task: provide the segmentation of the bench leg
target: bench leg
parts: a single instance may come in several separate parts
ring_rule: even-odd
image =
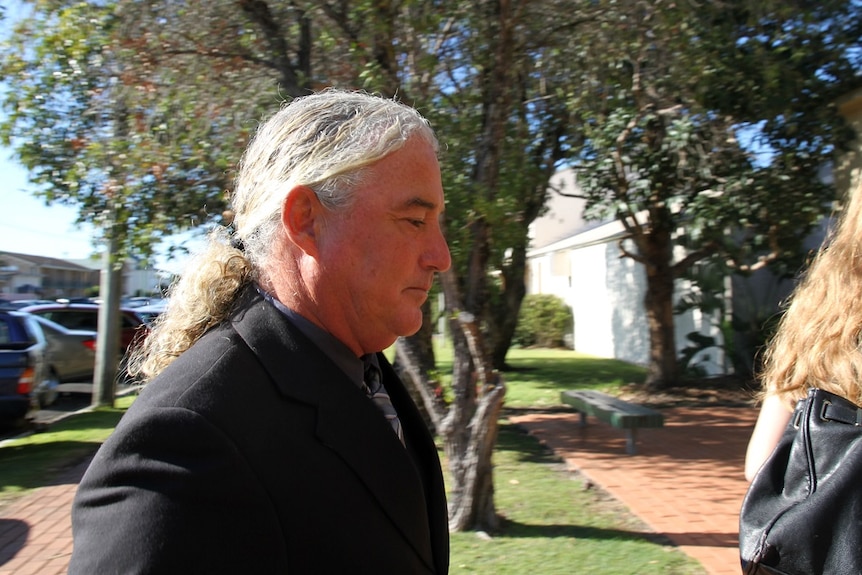
[[[587,424],[587,415],[585,412],[581,411],[579,413],[578,411],[580,418],[580,426],[584,428]]]
[[[626,445],[626,450],[627,454],[632,455],[636,454],[636,448],[637,428],[629,428],[625,431],[627,432]]]

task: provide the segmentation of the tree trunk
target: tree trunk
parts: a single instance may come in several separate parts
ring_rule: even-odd
[[[444,442],[451,478],[449,505],[449,527],[453,532],[471,529],[492,531],[499,526],[494,500],[493,470],[492,457],[498,433],[498,419],[505,395],[505,384],[497,372],[492,369],[475,316],[459,310],[458,304],[461,300],[457,282],[450,271],[440,275],[446,296],[447,308],[451,310],[452,337],[454,346],[454,360],[452,380],[453,401],[446,416],[439,429]]]
[[[510,263],[502,268],[503,283],[498,304],[489,308],[486,320],[492,364],[493,368],[502,371],[507,371],[508,367],[505,360],[517,327],[520,308],[526,293],[526,287],[524,278],[526,266],[526,248],[515,248],[512,254]]]
[[[499,525],[494,499],[493,470],[492,457],[498,433],[498,420],[505,393],[505,385],[496,372],[480,375],[483,370],[474,370],[474,355],[464,332],[468,330],[478,335],[478,328],[472,319],[453,320],[453,339],[455,343],[455,368],[453,372],[453,388],[455,399],[441,427],[451,478],[449,502],[449,526],[451,531],[462,531],[470,529],[492,531]],[[481,340],[476,338],[477,345],[481,345]]]
[[[93,388],[90,402],[93,407],[106,406],[114,406],[116,391],[116,384],[118,361],[117,356],[120,345],[120,296],[122,273],[122,268],[116,261],[117,243],[112,221],[105,233],[106,240],[102,257],[102,267],[100,279],[100,303],[97,322],[97,344]]]
[[[644,304],[647,317],[650,341],[650,360],[645,384],[650,389],[658,390],[677,385],[680,377],[676,348],[673,304],[674,288],[674,272],[671,259],[672,250],[671,235],[663,226],[654,227],[641,246],[647,251],[644,255],[647,285]]]
[[[453,325],[452,335],[455,346],[455,363],[452,381],[454,400],[440,433],[444,438],[452,479],[449,512],[450,530],[457,531],[469,529],[492,530],[499,525],[494,503],[492,455],[497,435],[498,417],[505,395],[505,386],[498,373],[493,371],[489,354],[478,325],[487,303],[487,270],[490,251],[490,232],[488,220],[480,214],[468,224],[472,243],[467,260],[463,298],[458,280],[451,270],[440,275],[446,300],[446,308]],[[471,184],[489,203],[494,201],[501,169],[502,149],[512,100],[514,31],[517,18],[510,0],[491,0],[477,5],[487,21],[492,64],[481,73],[483,127],[476,145],[476,159]]]
[[[399,338],[395,345],[395,360],[392,365],[406,386],[432,433],[436,434],[446,413],[446,407],[440,381],[429,376],[437,371],[432,339],[434,328],[429,301],[423,307],[423,324],[419,331],[412,336]]]

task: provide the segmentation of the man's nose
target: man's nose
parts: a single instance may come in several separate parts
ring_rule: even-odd
[[[445,272],[451,267],[451,255],[445,238],[441,230],[438,230],[430,245],[426,254],[426,265],[435,271],[440,272]]]

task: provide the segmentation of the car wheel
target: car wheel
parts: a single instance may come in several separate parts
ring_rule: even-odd
[[[36,396],[41,410],[53,404],[57,399],[59,392],[59,378],[56,372],[52,369],[49,374],[48,378],[44,381]]]

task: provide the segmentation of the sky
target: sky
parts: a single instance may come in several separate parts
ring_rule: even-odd
[[[88,224],[76,224],[77,210],[74,206],[55,204],[46,206],[44,200],[34,195],[34,186],[28,182],[26,170],[12,158],[9,150],[0,147],[0,236],[0,251],[59,258],[66,260],[87,259],[100,253],[100,246],[94,242],[97,235],[95,228]],[[154,263],[156,268],[176,273],[181,272],[187,260],[184,256],[170,260],[157,249]],[[200,241],[189,235],[180,234],[170,243],[182,244],[194,252],[200,245]],[[162,245],[167,248],[168,241]]]
[[[46,207],[43,199],[34,197],[34,187],[28,183],[26,170],[12,159],[10,151],[0,149],[0,199],[0,250],[35,255],[55,257],[63,259],[84,259],[97,252],[97,247],[93,243],[95,232],[91,225],[75,225],[77,211],[74,207],[55,204]]]
[[[0,250],[26,254],[57,257],[65,259],[83,259],[96,252],[92,242],[93,228],[75,225],[76,210],[71,207],[53,205],[47,208],[42,200],[33,196],[33,187],[28,184],[26,170],[12,158],[11,150],[0,147],[0,233]],[[0,32],[5,34],[10,23],[15,20],[20,9],[18,2],[10,2],[6,7],[5,19],[1,21]]]
[[[97,252],[97,246],[93,245],[94,231],[91,226],[76,225],[77,210],[73,207],[56,204],[46,206],[44,200],[35,197],[33,186],[28,183],[26,170],[14,160],[10,149],[0,147],[0,234],[0,250],[33,255],[56,257],[63,259],[84,259]],[[23,9],[19,2],[2,2],[6,9],[4,19],[0,21],[0,34],[5,35],[9,25],[17,19]]]

